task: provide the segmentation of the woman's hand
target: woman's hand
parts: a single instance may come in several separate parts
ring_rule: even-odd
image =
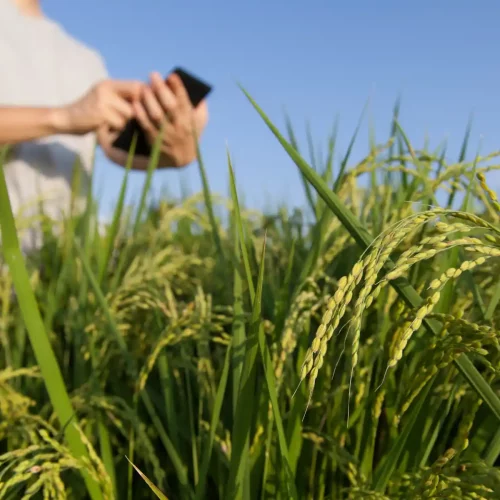
[[[199,139],[208,121],[208,111],[206,101],[202,101],[197,107],[193,108],[181,79],[176,74],[172,74],[165,83],[158,73],[152,73],[149,86],[143,85],[139,95],[131,101],[132,113],[143,129],[150,145],[154,144],[163,126],[163,135],[160,146],[159,168],[183,167],[194,161],[197,155],[195,136]],[[127,163],[128,153],[112,146],[120,132],[106,125],[99,128],[97,135],[98,142],[109,159],[115,163],[123,166]],[[143,156],[135,155],[132,165],[132,169],[143,170],[147,169],[149,162],[149,158]]]
[[[133,105],[134,115],[145,132],[149,142],[152,146],[163,127],[163,134],[160,148],[161,152],[161,162],[162,166],[183,167],[195,160],[197,156],[195,136],[199,139],[208,121],[208,112],[206,101],[202,101],[196,108],[192,106],[185,88],[179,76],[175,74],[170,75],[166,83],[157,72],[151,75],[150,85],[143,88],[140,100],[134,100]]]

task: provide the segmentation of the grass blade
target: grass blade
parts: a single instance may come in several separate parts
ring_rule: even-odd
[[[197,144],[197,154],[200,176],[202,181],[203,191],[207,211],[212,230],[214,242],[221,264],[224,264],[225,260],[224,254],[220,237],[219,230],[215,217],[212,201],[210,188],[209,185],[204,164],[198,143]]]
[[[142,190],[134,224],[133,229],[133,233],[136,234],[142,221],[142,216],[146,205],[146,201],[151,185],[153,175],[158,165],[161,153],[161,149],[160,149],[163,136],[163,125],[158,135],[153,146],[147,169],[145,182]]]
[[[458,161],[461,162],[465,159],[467,152],[472,126],[472,115],[467,124],[464,137],[461,148]],[[457,191],[456,186],[453,186],[448,198],[447,206],[451,208],[453,204]]]
[[[9,267],[18,302],[23,316],[31,345],[42,374],[49,397],[70,448],[75,457],[81,457],[88,458],[88,452],[75,425],[67,425],[71,421],[76,424],[74,412],[57,360],[53,351],[31,286],[29,277],[20,248],[3,167],[6,151],[5,147],[0,153],[0,225],[2,240],[2,248],[5,259]],[[95,481],[86,471],[81,470],[89,493],[93,500],[101,499],[102,495],[98,485]]]
[[[233,415],[235,416],[238,403],[238,399],[241,375],[245,350],[246,337],[244,319],[242,280],[239,269],[235,267],[234,274],[234,282],[233,286],[234,300],[234,319],[232,329],[232,372],[233,394]],[[236,226],[235,228],[235,254],[237,262],[239,264],[241,252],[240,245]],[[234,204],[237,206],[237,199]],[[235,209],[239,211],[239,206]]]
[[[426,386],[420,395],[418,401],[414,403],[406,424],[383,462],[379,466],[375,472],[373,484],[375,491],[384,492],[386,488],[392,473],[396,467],[399,460],[404,450],[405,445],[418,419],[432,387],[434,379],[426,385]]]
[[[316,206],[310,185],[301,173],[300,174],[301,180],[303,185],[306,196],[306,199],[312,212],[316,215]],[[291,122],[287,114],[285,117],[285,122],[289,139],[291,144],[298,152],[299,150],[298,142],[295,135]]]
[[[112,223],[107,234],[106,249],[104,253],[104,257],[101,262],[101,266],[99,272],[99,283],[102,283],[106,271],[108,267],[116,237],[118,233],[119,226],[122,219],[123,210],[129,174],[131,169],[136,147],[137,138],[137,134],[134,134],[129,154],[127,159],[127,163],[124,176],[121,187],[117,204],[115,208]]]
[[[258,334],[261,323],[260,319],[262,294],[264,275],[264,264],[265,240],[262,250],[262,258],[253,306],[252,316],[240,385],[240,390],[233,434],[233,446],[227,491],[227,498],[242,498],[244,494],[245,476],[248,472],[248,449],[250,437],[251,419],[257,404],[255,391],[256,387],[256,360],[259,347]]]
[[[263,362],[265,377],[270,396],[274,419],[277,427],[280,450],[284,463],[288,492],[291,498],[297,498],[289,461],[287,443],[279,407],[274,377],[274,372],[270,354],[265,341],[264,332],[261,324],[258,329],[258,343]],[[262,299],[258,294],[262,292],[264,262],[265,240],[264,242],[261,259],[261,266],[259,272],[259,280],[256,291],[254,293],[251,274],[247,271],[247,278],[252,302],[254,303],[254,313],[255,315],[255,304],[260,303]],[[242,236],[241,218],[236,190],[236,184],[231,163],[229,160],[229,166],[231,189],[235,203],[236,217],[236,221]],[[246,248],[243,241],[240,241],[243,254],[247,262]],[[238,407],[244,406],[242,402],[237,408],[236,415],[236,422],[238,422]],[[246,401],[246,399],[241,399],[241,392],[238,397],[238,401]],[[249,344],[251,336],[249,333]],[[254,316],[252,316],[252,321],[254,321]],[[249,265],[247,269],[249,272]]]
[[[245,244],[245,238],[239,204],[235,178],[230,158],[228,152],[228,164],[230,179],[230,183],[232,198],[235,205],[235,213],[236,225],[238,232],[241,249],[241,254],[247,279],[250,295],[253,302],[255,292],[248,253]]]
[[[209,441],[205,448],[200,473],[200,478],[196,490],[196,494],[195,498],[198,500],[202,500],[205,496],[206,482],[216,432],[224,399],[231,362],[232,350],[231,346],[229,346],[226,353],[223,369],[217,392],[213,411],[210,426]]]
[[[355,143],[365,115],[368,108],[368,101],[364,106],[356,127],[347,149],[346,153],[343,158],[341,162],[339,172],[335,181],[333,191],[337,192],[341,185],[345,171]],[[305,177],[308,178],[307,174]]]
[[[126,457],[127,460],[146,483],[156,496],[158,498],[161,500],[168,500],[168,497],[160,491],[158,487],[157,488],[148,477],[135,465]]]
[[[283,462],[288,498],[294,499],[298,499],[297,493],[295,488],[294,477],[290,464],[287,442],[280,412],[274,376],[274,370],[269,351],[266,344],[264,331],[262,327],[259,330],[259,344],[261,355],[263,359],[264,371],[275,422],[277,428],[279,448]]]

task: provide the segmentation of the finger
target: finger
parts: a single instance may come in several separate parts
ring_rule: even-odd
[[[177,100],[178,107],[191,108],[192,106],[187,91],[180,77],[176,73],[172,73],[167,79],[167,83]]]
[[[110,104],[112,108],[123,116],[125,120],[130,120],[133,116],[133,110],[132,103],[127,101],[118,95],[114,94],[111,99]]]
[[[166,117],[166,113],[163,109],[154,93],[151,88],[147,87],[143,93],[143,99],[144,107],[150,118],[155,125],[159,127]]]
[[[198,105],[193,111],[193,114],[196,128],[198,132],[204,129],[208,121],[208,108],[206,100],[202,100]]]
[[[151,76],[151,88],[164,111],[166,113],[172,118],[175,113],[175,109],[177,104],[177,100],[171,89],[169,87],[162,79],[158,73],[153,73]]]
[[[114,109],[110,109],[107,114],[106,118],[106,122],[111,129],[116,130],[122,130],[126,126],[127,120],[121,113]]]
[[[121,96],[129,100],[138,99],[140,96],[142,91],[145,86],[144,82],[137,81],[113,80],[111,83],[112,89]]]
[[[208,104],[206,99],[203,99],[197,106],[195,109],[195,113],[198,115],[208,116]]]
[[[156,136],[157,132],[157,128],[151,120],[145,108],[142,103],[138,101],[134,101],[133,106],[134,111],[134,115],[138,122],[144,130],[146,132],[151,136]]]

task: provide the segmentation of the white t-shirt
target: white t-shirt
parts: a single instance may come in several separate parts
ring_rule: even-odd
[[[0,105],[16,106],[49,107],[60,106],[74,101],[82,96],[97,82],[107,77],[107,71],[100,55],[71,36],[58,24],[49,19],[23,16],[9,0],[0,0],[0,62],[2,69],[0,80]],[[35,214],[42,200],[45,214],[57,219],[69,208],[74,165],[81,164],[80,179],[80,195],[84,196],[89,185],[95,145],[95,133],[82,136],[58,135],[12,147],[7,163],[4,167],[9,195],[14,214],[21,217]]]

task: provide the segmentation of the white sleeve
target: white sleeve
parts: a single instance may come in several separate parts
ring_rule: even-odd
[[[96,81],[104,80],[109,78],[109,72],[108,72],[106,64],[102,56],[96,52],[95,55],[96,64],[95,65],[96,69],[95,70],[95,77]]]
[[[13,22],[12,21],[18,13],[17,9],[12,2],[8,1],[0,0],[0,20],[1,24]]]

